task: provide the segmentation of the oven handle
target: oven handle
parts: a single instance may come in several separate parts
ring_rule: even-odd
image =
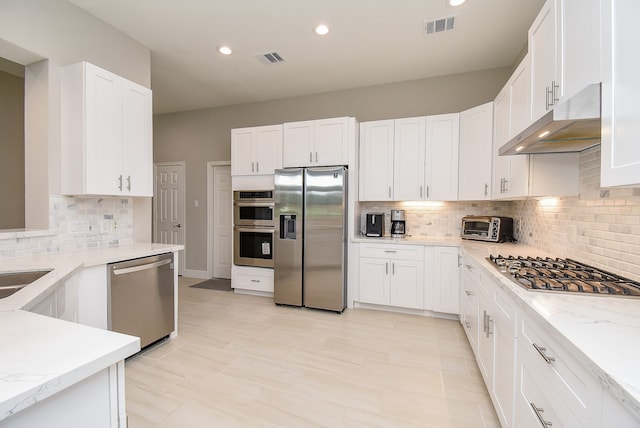
[[[263,226],[265,227],[257,226],[248,227],[244,226],[234,226],[234,230],[240,232],[259,232],[274,233],[275,231],[274,227],[272,226]]]
[[[267,201],[261,202],[252,202],[236,201],[235,200],[234,205],[238,207],[265,207],[274,208],[275,204],[274,202],[265,202]]]

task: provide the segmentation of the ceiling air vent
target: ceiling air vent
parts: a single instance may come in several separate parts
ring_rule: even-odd
[[[455,22],[455,16],[452,16],[443,18],[424,22],[424,35],[426,36],[437,33],[453,30]]]
[[[260,54],[256,56],[257,59],[263,63],[267,65],[275,64],[280,63],[285,61],[285,60],[279,53],[275,52],[269,52],[271,53]]]

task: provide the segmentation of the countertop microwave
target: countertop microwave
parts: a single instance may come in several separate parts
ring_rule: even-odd
[[[513,219],[509,217],[477,216],[466,216],[462,218],[461,237],[464,239],[477,240],[491,242],[497,242],[514,241],[513,236]]]

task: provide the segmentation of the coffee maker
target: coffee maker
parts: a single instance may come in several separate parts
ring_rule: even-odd
[[[391,227],[390,229],[392,237],[401,238],[405,236],[405,210],[391,210]]]

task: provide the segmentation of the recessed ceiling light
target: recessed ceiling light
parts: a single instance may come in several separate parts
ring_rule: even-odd
[[[467,1],[465,0],[447,0],[448,4],[453,7],[459,6],[465,3]]]
[[[323,24],[320,24],[316,26],[313,31],[318,35],[322,35],[321,36],[325,35],[329,33],[329,28],[328,26]]]
[[[218,52],[223,55],[231,55],[232,53],[232,51],[230,47],[223,45],[222,46],[218,46],[217,49]]]

